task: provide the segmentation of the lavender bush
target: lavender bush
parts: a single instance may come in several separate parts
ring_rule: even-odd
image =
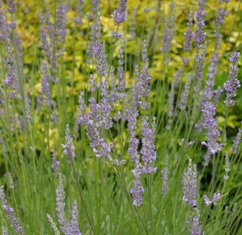
[[[232,2],[219,0],[215,9],[207,14],[209,1],[200,0],[192,6],[160,1],[150,2],[149,8],[143,4],[125,0],[115,1],[67,1],[55,1],[49,6],[45,0],[39,10],[38,19],[23,22],[21,10],[28,16],[29,8],[17,2],[8,0],[6,4],[0,1],[0,134],[0,164],[1,168],[0,189],[0,221],[2,234],[53,234],[57,235],[106,234],[188,234],[192,235],[215,234],[242,234],[241,221],[241,122],[231,123],[236,109],[240,109],[241,63],[239,32],[235,44],[231,43],[225,36],[227,17],[234,16],[229,36],[235,35],[241,6]],[[38,41],[31,42],[33,50],[21,38],[32,24],[38,31]],[[184,13],[188,16],[184,24],[177,17]],[[237,135],[230,132],[232,126]],[[29,62],[28,54],[33,57]]]

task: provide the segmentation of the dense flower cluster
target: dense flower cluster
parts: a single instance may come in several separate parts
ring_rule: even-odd
[[[127,19],[128,14],[126,9],[127,7],[127,0],[120,0],[119,4],[118,9],[116,9],[114,10],[112,15],[111,15],[114,20],[117,24],[119,24],[123,22]]]

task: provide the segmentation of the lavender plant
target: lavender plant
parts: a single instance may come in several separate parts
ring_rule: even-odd
[[[0,168],[1,198],[0,225],[2,234],[95,234],[189,234],[193,235],[214,234],[241,234],[241,164],[241,117],[236,112],[241,109],[241,77],[240,38],[234,39],[234,35],[239,35],[241,24],[237,22],[241,17],[234,1],[220,1],[210,10],[208,1],[198,0],[196,5],[165,1],[150,2],[145,1],[135,6],[132,1],[57,1],[53,4],[28,2],[30,10],[23,20],[22,12],[26,12],[23,5],[13,0],[0,3]],[[38,9],[36,14],[31,10]],[[31,38],[32,33],[37,37]]]

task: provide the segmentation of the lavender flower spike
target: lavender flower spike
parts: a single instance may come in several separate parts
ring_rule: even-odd
[[[205,12],[204,11],[205,0],[199,0],[198,3],[198,9],[196,13],[194,15],[196,19],[196,27],[195,38],[195,42],[196,48],[201,48],[201,47],[205,40],[206,34],[203,30],[204,26],[205,26],[204,19]]]
[[[118,9],[116,9],[114,10],[112,15],[111,15],[114,20],[117,24],[119,24],[125,21],[126,21],[127,17],[128,14],[126,9],[127,7],[127,0],[120,0]]]
[[[69,158],[68,163],[70,163],[70,161],[73,161],[75,155],[74,148],[73,143],[72,145],[72,140],[73,140],[70,135],[69,124],[66,125],[66,130],[65,134],[66,132],[65,140],[65,144],[62,144],[62,146],[64,149],[64,155],[65,155]]]
[[[10,41],[10,39],[8,39],[7,44],[7,57],[6,61],[8,68],[7,77],[4,81],[4,82],[8,89],[13,90],[17,89],[16,88],[16,78],[14,62],[13,63],[12,47]],[[12,91],[8,94],[9,98],[14,98],[16,96],[15,92]]]
[[[236,96],[237,87],[238,88],[241,86],[239,80],[237,79],[238,73],[238,68],[237,64],[240,56],[240,53],[238,52],[233,52],[230,58],[230,70],[229,77],[227,81],[224,85],[226,93],[226,97],[225,102],[226,106],[230,107],[234,105],[235,101],[231,99]]]
[[[142,187],[140,181],[140,177],[142,173],[141,171],[142,167],[142,165],[137,161],[136,160],[134,169],[132,171],[134,178],[133,183],[134,183],[133,187],[130,191],[130,192],[133,196],[133,205],[136,206],[140,206],[142,203],[142,195],[144,191],[144,187]]]
[[[77,203],[75,200],[72,210],[72,217],[70,223],[67,222],[65,218],[65,214],[64,209],[65,205],[64,201],[65,199],[65,195],[63,181],[61,173],[59,173],[59,179],[58,177],[59,184],[57,189],[56,190],[56,208],[58,220],[61,225],[61,229],[64,234],[67,235],[81,235],[80,231],[79,231],[77,219],[78,219],[78,212]]]
[[[189,164],[186,171],[184,172],[183,177],[183,190],[184,194],[183,199],[186,203],[188,205],[194,207],[196,206],[196,200],[198,191],[197,188],[197,169],[195,164],[193,165],[192,166],[192,161],[193,160],[189,159]]]
[[[221,150],[222,145],[217,142],[218,137],[220,136],[220,132],[218,129],[217,125],[216,120],[214,117],[216,113],[216,108],[213,104],[213,103],[208,101],[202,103],[202,109],[204,120],[203,126],[206,131],[206,136],[207,142],[202,142],[202,144],[208,147],[208,150],[211,155],[213,155]]]
[[[76,235],[82,235],[80,231],[79,232],[78,224],[79,226],[78,221],[78,206],[76,200],[74,200],[74,203],[72,209],[72,214],[70,223],[68,231],[69,233],[67,234]]]
[[[16,219],[15,213],[13,208],[7,204],[7,201],[5,197],[4,191],[4,187],[2,185],[0,188],[0,198],[2,205],[2,207],[6,214],[6,216],[9,220],[12,227],[15,233],[22,235],[24,235],[24,233],[19,221],[17,217]]]
[[[190,235],[204,235],[204,232],[201,232],[201,230],[199,222],[199,216],[196,216],[192,217],[192,222],[190,230],[189,228]]]
[[[142,148],[140,152],[141,152],[144,165],[141,172],[149,174],[153,172],[156,172],[157,168],[153,168],[151,165],[154,160],[156,160],[156,154],[154,142],[154,134],[153,130],[149,128],[148,122],[148,118],[149,117],[145,116],[142,121]]]

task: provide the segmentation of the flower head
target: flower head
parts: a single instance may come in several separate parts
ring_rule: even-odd
[[[128,14],[126,9],[127,7],[127,0],[120,0],[118,9],[116,9],[114,10],[112,15],[111,15],[114,20],[117,24],[119,24],[123,22],[127,19]]]
[[[197,169],[195,164],[193,165],[192,166],[192,161],[193,160],[189,159],[189,164],[186,170],[183,175],[183,190],[184,194],[183,199],[187,205],[194,207],[196,206],[196,200],[198,191],[197,186]]]

